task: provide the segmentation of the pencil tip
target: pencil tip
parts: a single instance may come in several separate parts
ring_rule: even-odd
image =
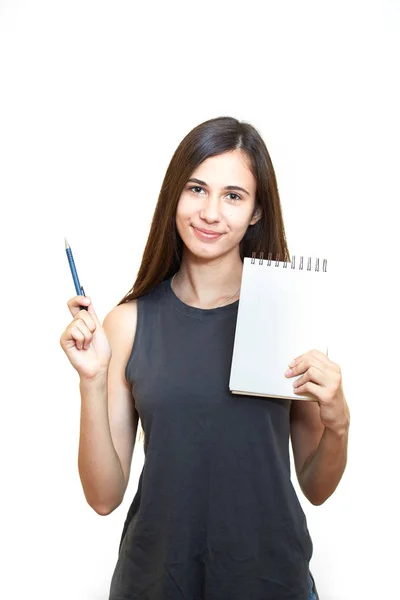
[[[69,244],[68,243],[66,238],[64,238],[65,240],[65,249],[70,248]]]

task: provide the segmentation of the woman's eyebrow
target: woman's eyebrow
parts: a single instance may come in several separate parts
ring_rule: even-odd
[[[248,195],[250,195],[248,191],[243,188],[239,186],[232,185],[227,186],[221,189],[228,190],[232,190],[241,191],[247,194]],[[194,178],[188,179],[188,183],[191,182],[197,183],[201,185],[203,185],[207,187],[207,183],[201,180]]]

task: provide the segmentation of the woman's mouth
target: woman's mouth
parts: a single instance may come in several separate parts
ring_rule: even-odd
[[[193,228],[197,237],[202,240],[211,240],[209,241],[215,240],[219,238],[224,234],[222,233],[214,232],[210,230],[205,230],[197,228],[193,226]]]

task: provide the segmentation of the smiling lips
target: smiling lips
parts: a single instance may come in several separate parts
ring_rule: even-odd
[[[196,234],[200,239],[205,240],[214,240],[222,236],[223,235],[222,231],[221,233],[203,229],[199,228],[197,228],[193,226],[193,228]]]

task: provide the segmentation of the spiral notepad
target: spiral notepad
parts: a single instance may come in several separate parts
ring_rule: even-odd
[[[259,259],[254,252],[252,257],[244,257],[242,278],[229,385],[231,392],[237,394],[264,396],[274,398],[308,400],[315,398],[307,394],[293,394],[293,382],[301,376],[287,378],[284,374],[293,359],[310,350],[316,349],[328,355],[328,321],[330,312],[327,308],[329,297],[327,283],[327,260],[301,256],[299,260],[294,256],[290,262],[271,259],[271,253],[266,260],[261,252]]]

